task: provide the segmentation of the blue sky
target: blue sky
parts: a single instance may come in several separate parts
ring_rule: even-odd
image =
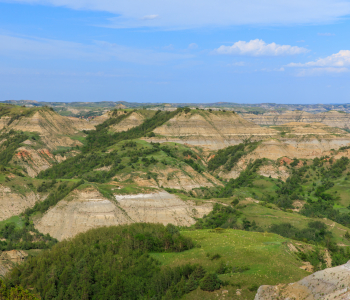
[[[249,0],[245,1],[231,0],[127,0],[0,0],[0,100],[17,99],[28,99],[42,101],[119,101],[142,102],[217,102],[260,103],[264,102],[287,103],[350,103],[350,0]]]

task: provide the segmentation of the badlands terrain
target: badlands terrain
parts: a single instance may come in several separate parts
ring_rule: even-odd
[[[200,288],[199,278],[190,283],[193,289],[180,288],[181,276],[172,282],[174,287],[162,291],[159,297],[194,299],[270,299],[277,297],[301,299],[346,299],[350,282],[347,273],[350,256],[350,135],[348,131],[350,120],[348,113],[308,107],[308,111],[290,111],[270,106],[251,106],[236,112],[234,106],[226,104],[207,107],[189,107],[146,105],[132,106],[127,103],[109,103],[69,106],[54,104],[53,108],[32,102],[25,102],[20,105],[0,104],[0,272],[7,284],[22,285],[44,299],[51,299],[56,292],[59,300],[59,288],[66,293],[75,288],[50,280],[47,287],[39,274],[52,274],[50,270],[62,271],[57,264],[48,266],[57,259],[53,255],[74,245],[79,248],[81,238],[91,242],[91,253],[116,245],[132,240],[163,268],[176,268],[187,263],[200,265],[209,274],[215,273],[218,280],[213,291]],[[49,262],[41,272],[32,264],[42,260]],[[314,288],[323,277],[325,290]],[[167,228],[172,240],[168,239],[161,228]],[[161,224],[143,228],[139,223]],[[165,248],[153,246],[162,240]],[[116,229],[119,237],[108,237]],[[125,234],[129,230],[135,230],[136,234]],[[102,238],[95,240],[95,234],[100,234]],[[182,281],[191,280],[189,274]],[[80,299],[81,295],[71,297]]]

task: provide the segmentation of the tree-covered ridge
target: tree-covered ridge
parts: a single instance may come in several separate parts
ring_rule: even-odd
[[[151,252],[179,252],[193,248],[192,240],[181,235],[175,226],[170,225],[166,226],[155,224],[133,224],[123,226],[94,229],[79,235],[71,240],[62,242],[52,247],[51,251],[46,251],[15,268],[6,278],[6,284],[10,287],[20,284],[25,287],[33,289],[33,292],[41,295],[42,299],[54,299],[58,300],[67,299],[106,299],[177,299],[196,288],[200,283],[202,290],[214,290],[220,288],[221,282],[218,278],[212,275],[205,277],[206,273],[201,267],[189,264],[172,268],[168,267],[162,267],[158,261],[147,254]]]
[[[226,148],[218,150],[214,157],[209,161],[208,166],[208,171],[213,171],[217,169],[223,165],[225,170],[230,171],[233,167],[239,160],[241,158],[251,152],[255,150],[259,143],[247,141],[245,142],[234,146],[230,146]]]
[[[182,109],[178,109],[173,112],[167,112],[157,111],[153,117],[147,119],[140,125],[132,128],[127,131],[119,132],[112,134],[108,132],[109,119],[102,124],[94,131],[89,131],[86,139],[87,143],[83,150],[84,153],[90,152],[94,150],[98,150],[101,151],[107,147],[112,145],[123,140],[127,140],[140,138],[145,136],[150,133],[156,128],[162,125],[169,120],[174,117],[182,111]]]
[[[16,151],[24,141],[28,139],[29,135],[25,133],[12,130],[8,131],[10,132],[0,135],[0,141],[4,141],[0,144],[0,165],[5,166],[7,166],[13,157]]]
[[[122,154],[116,151],[107,152],[107,148],[126,140],[130,140],[146,136],[156,128],[172,118],[183,110],[179,109],[174,112],[162,112],[158,111],[153,117],[146,119],[144,123],[125,132],[110,133],[108,129],[112,122],[119,122],[128,116],[131,112],[107,120],[102,124],[98,125],[96,130],[87,132],[86,145],[82,148],[82,153],[50,168],[40,173],[37,178],[48,178],[52,179],[65,178],[73,178],[77,176],[85,179],[89,181],[104,182],[108,180],[125,167],[125,164],[121,163],[124,156],[131,159],[125,163],[133,163],[134,158],[143,157],[161,150],[158,148],[152,147]],[[111,170],[98,172],[89,173],[100,167],[104,167],[109,165]],[[126,147],[130,148],[134,148],[134,146],[126,142]]]

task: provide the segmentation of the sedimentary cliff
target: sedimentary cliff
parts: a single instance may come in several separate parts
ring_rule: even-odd
[[[36,201],[42,200],[41,196],[31,191],[24,194],[21,194],[13,190],[9,187],[0,184],[0,221],[5,220],[15,215],[22,213],[26,208],[33,207]]]
[[[197,206],[191,203],[186,203],[176,196],[163,191],[148,194],[126,195],[115,195],[116,200],[107,199],[95,188],[91,187],[84,190],[75,190],[69,195],[52,208],[41,218],[35,222],[35,226],[40,232],[47,233],[61,241],[61,240],[72,237],[81,232],[84,232],[92,228],[132,223],[137,222],[145,222],[181,225],[187,225],[194,224],[195,220],[192,217],[200,217],[212,210],[211,205]]]
[[[270,137],[276,136],[277,132],[274,129],[264,128],[244,119],[238,115],[232,112],[214,111],[213,112],[198,110],[193,110],[188,113],[183,112],[171,119],[163,125],[155,129],[154,132],[157,136],[151,140],[162,142],[167,141],[182,143],[186,143],[193,146],[199,146],[211,150],[217,150],[232,145],[240,143],[244,140],[250,138],[253,140],[261,140]]]
[[[269,125],[267,126],[276,125],[280,125],[291,122],[304,122],[308,123],[319,122],[332,127],[346,128],[350,128],[350,114],[344,112],[332,111],[325,112],[316,114],[309,113],[304,111],[287,111],[282,113],[274,112],[269,112],[262,114],[257,115],[253,114],[241,114],[243,118],[256,124],[261,125]]]

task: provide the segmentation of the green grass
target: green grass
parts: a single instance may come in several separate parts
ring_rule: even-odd
[[[71,136],[69,137],[73,140],[77,140],[81,142],[83,144],[85,144],[86,137],[81,135],[77,135],[75,136]]]
[[[240,285],[242,289],[242,296],[238,297],[235,294],[238,287],[231,286],[227,286],[223,288],[229,291],[228,299],[254,299],[255,293],[247,289],[254,283],[258,285],[275,285],[281,283],[288,283],[298,281],[309,274],[305,271],[301,270],[302,263],[297,256],[289,251],[287,244],[290,240],[274,234],[250,232],[237,230],[226,230],[222,233],[215,233],[208,230],[198,230],[194,231],[182,231],[182,234],[191,238],[201,246],[181,253],[158,253],[150,255],[156,258],[165,266],[172,266],[181,265],[186,263],[201,264],[209,271],[215,271],[223,261],[231,266],[241,267],[247,266],[251,269],[242,273],[227,274],[218,276],[223,280],[228,280],[232,285]],[[198,299],[202,300],[209,299],[217,299],[216,293],[208,293],[198,289],[186,296],[182,299]],[[221,259],[211,261],[207,256],[207,253],[213,254],[217,253],[221,255]]]
[[[23,228],[24,224],[23,219],[18,216],[13,216],[8,219],[1,221],[0,222],[0,229],[2,229],[6,224],[11,223],[15,223],[17,228]]]
[[[250,221],[255,221],[257,225],[261,227],[267,231],[269,227],[273,224],[279,224],[285,222],[291,223],[294,226],[300,229],[305,228],[309,222],[317,220],[327,224],[328,230],[332,232],[336,243],[340,244],[344,244],[350,246],[350,241],[345,239],[344,236],[345,232],[350,230],[346,227],[327,219],[318,219],[308,218],[304,216],[294,212],[293,213],[287,212],[281,210],[268,208],[259,204],[251,203],[250,204],[246,204],[246,206],[240,209],[244,216]]]

